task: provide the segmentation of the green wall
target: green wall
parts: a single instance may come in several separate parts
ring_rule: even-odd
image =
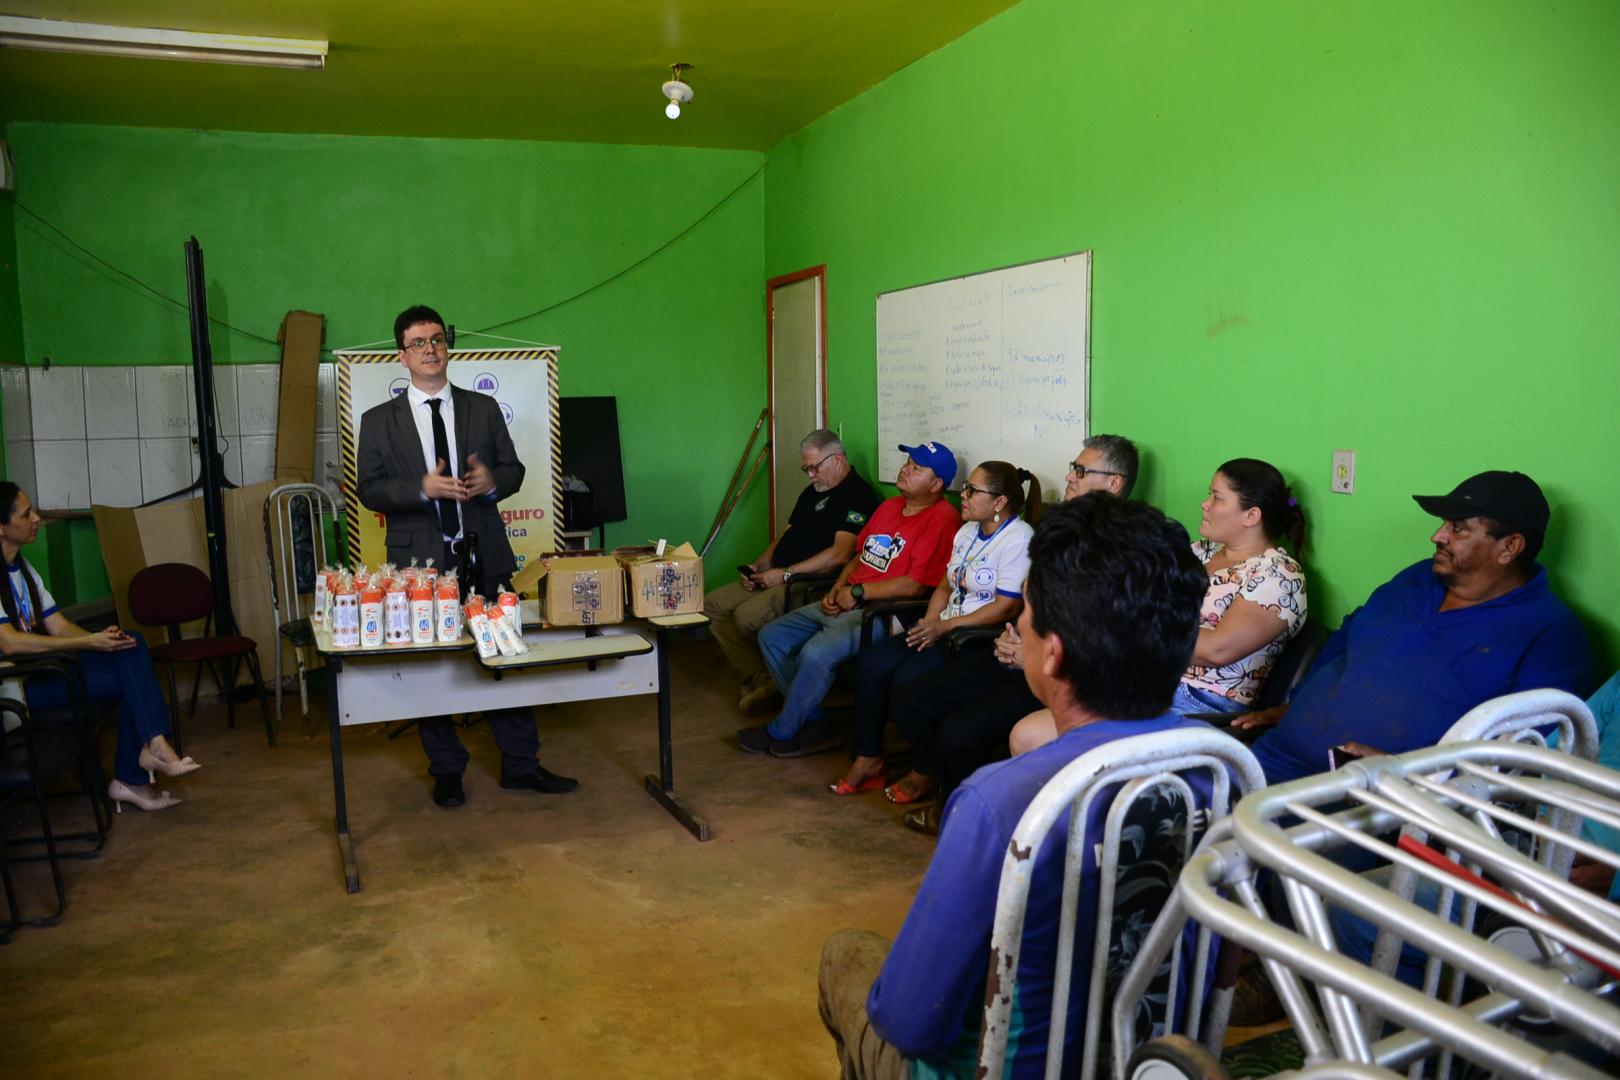
[[[1556,514],[1545,560],[1559,589],[1592,625],[1603,664],[1620,661],[1616,491],[1620,265],[1620,3],[1586,0],[1551,6],[1502,0],[1336,3],[1027,0],[778,144],[766,170],[766,272],[827,263],[830,398],[851,439],[869,448],[874,437],[874,296],[881,291],[1087,248],[1094,253],[1091,429],[1131,434],[1150,456],[1143,495],[1193,527],[1212,468],[1233,455],[1266,457],[1292,478],[1312,522],[1311,606],[1332,625],[1397,569],[1427,555],[1432,526],[1408,495],[1443,491],[1480,468],[1522,468],[1544,484]],[[1328,493],[1331,452],[1357,450],[1357,492]]]
[[[609,544],[662,536],[701,544],[763,396],[763,191],[759,153],[597,145],[223,133],[18,123],[9,128],[19,173],[18,200],[96,254],[171,296],[184,299],[182,243],[196,234],[205,250],[211,316],[272,340],[286,310],[303,307],[326,314],[328,347],[391,340],[393,315],[408,303],[429,302],[466,332],[539,309],[601,282],[675,237],[741,184],[738,195],[656,258],[582,299],[495,333],[562,345],[561,384],[564,395],[618,395],[631,519],[608,529]],[[20,213],[16,229],[26,356],[31,364],[189,363],[186,313],[98,266]],[[713,552],[715,567],[752,557],[765,540],[765,497],[751,497]],[[278,348],[216,327],[212,339],[217,363],[275,362]]]

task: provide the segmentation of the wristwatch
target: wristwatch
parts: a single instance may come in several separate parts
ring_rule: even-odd
[[[794,573],[790,570],[785,570],[785,568],[782,573],[782,580],[784,584],[789,582],[794,578]]]
[[[852,598],[859,602],[863,601],[865,592],[863,584],[856,584],[850,587]]]

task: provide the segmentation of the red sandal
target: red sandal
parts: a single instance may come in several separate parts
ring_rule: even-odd
[[[834,783],[828,785],[828,790],[838,796],[850,796],[876,790],[885,787],[888,779],[881,773],[870,776],[856,785],[850,785],[842,776]]]
[[[900,805],[906,805],[919,802],[923,802],[936,798],[932,789],[925,792],[908,791],[897,784],[886,786],[884,792],[886,797],[890,802]]]

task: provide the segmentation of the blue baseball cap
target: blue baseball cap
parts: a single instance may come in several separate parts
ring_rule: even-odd
[[[930,441],[913,446],[899,445],[897,449],[908,454],[912,461],[921,466],[931,469],[947,488],[955,478],[957,463],[954,453],[942,443]]]

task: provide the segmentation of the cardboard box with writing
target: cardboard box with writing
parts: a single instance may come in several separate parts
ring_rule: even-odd
[[[703,563],[690,544],[684,544],[668,550],[661,556],[650,554],[621,555],[619,560],[626,570],[631,612],[638,617],[694,613],[702,610],[704,602]]]
[[[617,560],[604,556],[550,557],[545,559],[545,596],[543,608],[546,623],[556,626],[606,625],[622,622],[624,613],[623,584],[624,574]]]

